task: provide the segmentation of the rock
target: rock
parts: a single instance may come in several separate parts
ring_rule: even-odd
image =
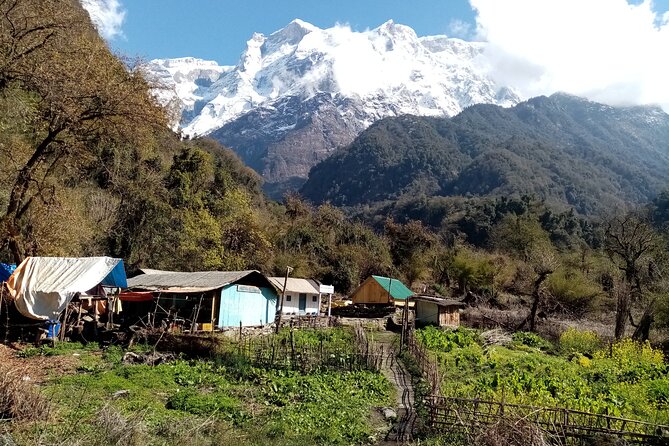
[[[397,419],[397,415],[396,411],[390,408],[382,408],[381,411],[384,417],[387,421],[393,421]]]
[[[132,352],[127,352],[123,355],[122,362],[125,364],[139,364],[143,363],[143,359],[142,358],[139,354]]]
[[[112,399],[127,398],[128,398],[130,393],[129,390],[121,390],[114,392],[114,394],[112,395]]]
[[[175,360],[176,358],[175,354],[169,353],[150,352],[148,353],[139,354],[132,352],[126,352],[123,357],[122,362],[125,364],[138,364],[157,365]]]

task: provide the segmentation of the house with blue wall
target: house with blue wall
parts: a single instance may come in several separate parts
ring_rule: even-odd
[[[155,311],[154,320],[182,321],[185,329],[210,331],[219,328],[245,326],[255,326],[273,323],[276,313],[277,291],[270,281],[261,273],[255,270],[243,271],[225,271],[179,272],[144,269],[143,273],[128,280],[129,289],[133,291],[152,291]]]

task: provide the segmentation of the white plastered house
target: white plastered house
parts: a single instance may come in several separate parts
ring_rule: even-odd
[[[320,314],[321,296],[319,290],[320,284],[316,281],[311,279],[291,278],[286,279],[283,277],[269,277],[270,282],[275,286],[278,291],[279,296],[281,299],[285,281],[286,285],[286,289],[282,304],[282,314],[288,315],[307,316],[316,316]]]

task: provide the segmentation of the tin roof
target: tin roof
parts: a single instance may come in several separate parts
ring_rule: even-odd
[[[444,298],[439,296],[419,295],[415,295],[410,299],[416,301],[428,302],[433,303],[439,306],[445,307],[454,306],[463,307],[466,305],[462,302],[457,300]]]
[[[372,278],[388,292],[393,299],[397,299],[404,300],[413,295],[414,293],[402,283],[399,279],[391,278],[380,276],[373,275]]]
[[[257,274],[265,278],[260,272],[254,270],[240,271],[214,271],[192,272],[180,272],[153,270],[141,270],[145,273],[132,278],[128,280],[128,288],[136,288],[158,290],[167,290],[174,291],[187,289],[190,291],[205,291],[218,289],[230,284],[238,281],[252,274]]]
[[[313,279],[294,278],[288,277],[286,285],[286,292],[295,293],[319,294],[320,290],[319,283]],[[279,292],[282,292],[284,284],[285,277],[268,277],[269,280]]]

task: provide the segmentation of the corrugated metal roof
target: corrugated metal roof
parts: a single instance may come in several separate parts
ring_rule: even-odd
[[[233,283],[253,273],[262,274],[255,270],[241,271],[231,271],[177,272],[153,270],[141,270],[150,272],[128,279],[128,288],[158,289],[187,288],[196,291],[203,291],[221,288],[231,283]]]
[[[372,278],[387,291],[388,291],[393,299],[398,299],[402,300],[406,299],[414,294],[411,290],[404,285],[399,279],[385,277],[373,275]]]
[[[411,300],[418,301],[428,302],[436,304],[436,305],[445,307],[452,306],[464,307],[466,305],[462,302],[457,300],[444,298],[436,296],[420,295],[416,295],[411,298]]]
[[[295,293],[319,294],[320,288],[318,282],[311,279],[293,278],[289,277],[286,284],[286,292]],[[283,288],[285,277],[269,277],[270,282],[281,292]]]

